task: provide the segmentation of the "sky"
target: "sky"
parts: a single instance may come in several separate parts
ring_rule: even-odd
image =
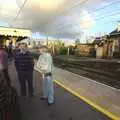
[[[94,21],[96,21],[94,25],[90,28],[89,27],[88,32],[90,32],[91,35],[93,32],[93,35],[96,31],[96,33],[103,32],[108,33],[115,29],[117,25],[117,22],[120,21],[120,3],[115,2],[117,3],[115,4],[113,4],[108,7],[105,9],[101,10],[97,12],[96,11],[96,16],[97,20]]]
[[[117,23],[120,19],[120,0],[0,0],[0,26],[9,27],[26,28],[31,30],[32,32],[32,38],[37,39],[42,39],[46,38],[47,35],[49,39],[60,39],[71,40],[79,38],[82,42],[86,42],[86,36],[98,36],[106,34],[108,34],[115,29],[116,29]]]

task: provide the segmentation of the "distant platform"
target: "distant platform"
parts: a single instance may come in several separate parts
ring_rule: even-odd
[[[87,61],[91,61],[104,62],[111,62],[109,63],[113,62],[116,63],[120,63],[120,59],[112,59],[114,58],[110,59],[101,59],[89,57],[80,57],[72,55],[58,55],[60,56],[56,56],[55,58],[64,59],[62,60],[76,61],[84,61],[82,60]]]

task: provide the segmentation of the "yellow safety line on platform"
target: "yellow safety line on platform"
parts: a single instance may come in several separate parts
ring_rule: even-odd
[[[81,95],[79,94],[81,93],[78,93],[73,90],[65,85],[61,82],[57,80],[54,80],[54,82],[66,90],[70,93],[77,97],[81,99],[88,104],[99,111],[107,116],[113,120],[120,120],[120,117],[117,116],[110,112],[98,105],[87,98],[86,98]],[[36,71],[40,72],[36,67],[35,70],[38,70]]]
[[[75,96],[81,99],[85,102],[90,105],[94,108],[101,112],[102,113],[103,113],[110,118],[114,120],[120,120],[120,117],[118,117],[110,112],[101,107],[95,103],[94,103],[90,100],[80,95],[80,93],[78,93],[73,90],[65,85],[63,85],[63,83],[57,80],[54,80],[54,82],[69,92]]]

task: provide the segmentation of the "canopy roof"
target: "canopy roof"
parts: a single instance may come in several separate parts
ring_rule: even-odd
[[[0,35],[3,36],[13,36],[20,37],[18,36],[25,37],[30,37],[31,33],[31,31],[26,29],[10,28],[4,27],[0,27]]]

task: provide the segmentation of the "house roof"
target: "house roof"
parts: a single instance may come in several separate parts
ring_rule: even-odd
[[[111,35],[120,35],[120,31],[119,31],[116,29],[109,34]]]
[[[95,44],[99,44],[102,40],[102,38],[100,37],[96,37],[94,41],[92,42]]]

